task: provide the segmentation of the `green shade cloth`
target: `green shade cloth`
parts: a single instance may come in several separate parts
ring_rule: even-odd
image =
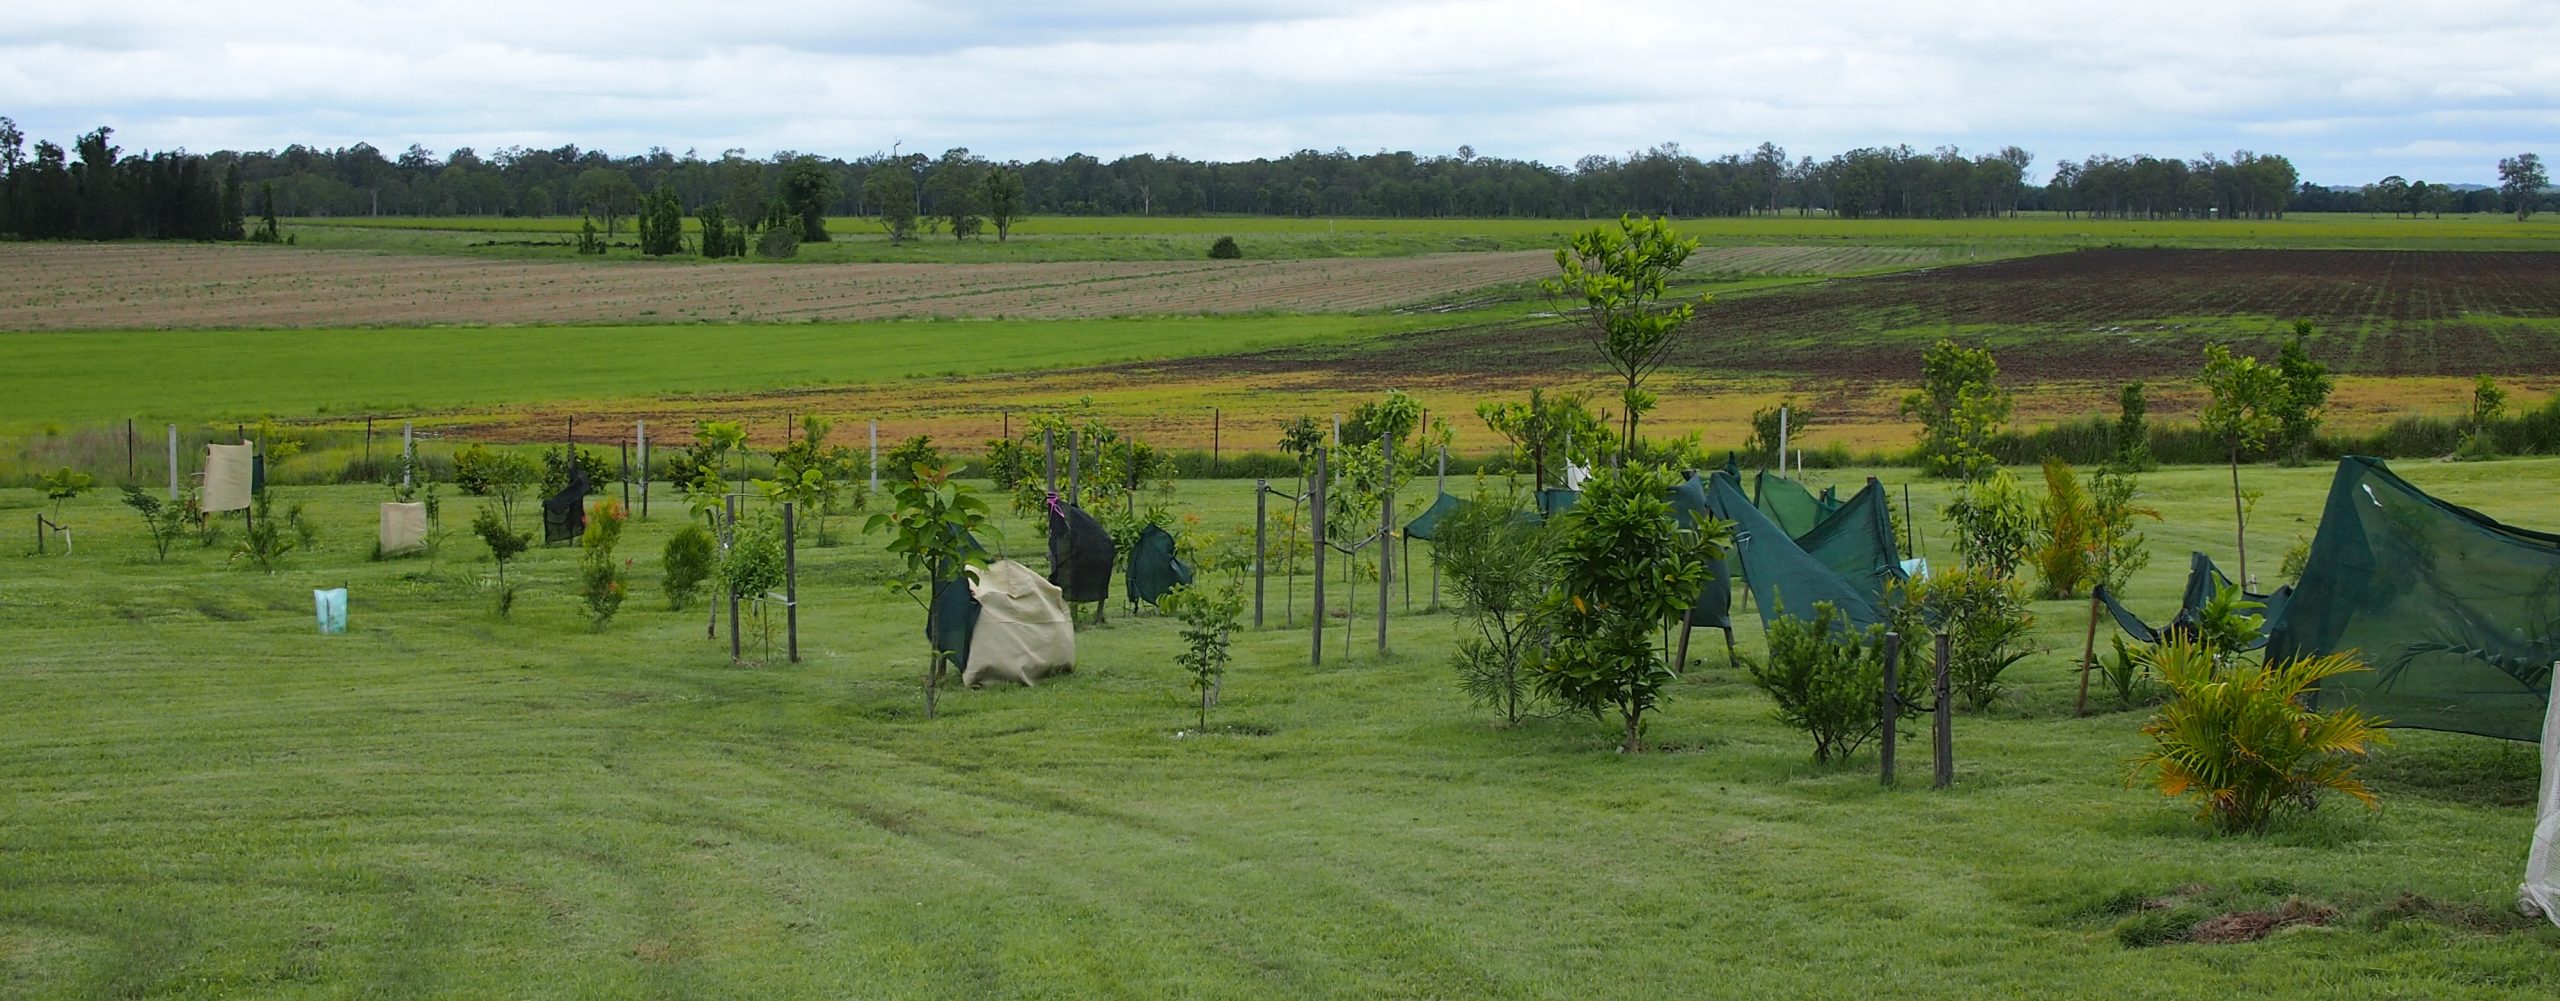
[[[1906,580],[1892,527],[1890,495],[1877,479],[1870,477],[1864,486],[1846,502],[1834,502],[1834,510],[1808,531],[1794,537],[1798,548],[1845,579],[1854,589],[1880,602],[1888,584]]]
[[[1177,557],[1175,539],[1160,526],[1149,524],[1142,530],[1131,551],[1126,569],[1126,591],[1132,602],[1156,603],[1174,587],[1192,583],[1194,576],[1192,568]]]
[[[1730,611],[1732,602],[1731,566],[1728,558],[1708,561],[1708,578],[1687,617],[1688,625],[1724,629],[1731,627]],[[1706,484],[1694,471],[1683,481],[1672,488],[1669,500],[1679,525],[1682,529],[1695,529],[1702,519],[1713,517],[1708,507]]]
[[[1793,538],[1743,494],[1738,483],[1719,473],[1708,485],[1708,506],[1717,516],[1735,522],[1734,550],[1747,586],[1752,589],[1764,626],[1782,617],[1811,619],[1816,603],[1831,603],[1850,626],[1861,629],[1883,621],[1876,595],[1869,594],[1796,545]]]
[[[1791,539],[1812,531],[1822,519],[1818,500],[1799,483],[1785,477],[1762,470],[1755,473],[1752,500],[1755,507]]]
[[[2339,463],[2302,578],[2274,627],[2267,655],[2279,659],[2355,650],[2376,670],[2331,678],[2317,693],[2318,708],[2352,705],[2395,726],[2462,732],[2520,741],[2539,741],[2555,659],[2560,659],[2560,536],[2507,526],[2477,512],[2432,498],[2394,474],[2378,458],[2348,457]]]
[[[1455,513],[1465,501],[1443,491],[1435,499],[1432,504],[1408,523],[1403,530],[1403,535],[1408,539],[1434,540],[1438,524]]]
[[[2093,595],[2109,612],[2121,629],[2138,642],[2152,643],[2171,635],[2193,635],[2200,619],[2200,610],[2211,601],[2220,588],[2231,586],[2231,581],[2205,553],[2193,552],[2179,607],[2167,624],[2156,627],[2147,624],[2123,605],[2118,597],[2102,584],[2093,589]],[[2289,586],[2270,594],[2242,593],[2246,599],[2267,606],[2256,613],[2271,624],[2280,618],[2292,592]],[[2266,641],[2263,636],[2256,646],[2263,646]]]
[[[1548,488],[1540,491],[1537,498],[1538,512],[1541,517],[1550,518],[1561,514],[1570,509],[1578,500],[1580,494],[1578,490],[1559,488]]]

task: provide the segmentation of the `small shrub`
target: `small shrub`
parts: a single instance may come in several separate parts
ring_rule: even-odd
[[[581,540],[580,572],[581,576],[581,596],[596,627],[602,629],[617,612],[626,595],[622,569],[614,560],[614,551],[624,527],[626,512],[618,501],[608,499],[599,505],[588,519]]]
[[[123,502],[137,511],[154,546],[157,560],[165,563],[170,546],[188,531],[189,525],[186,505],[182,502],[167,501],[138,487],[129,485],[123,488]]]
[[[1553,536],[1541,523],[1517,516],[1525,504],[1517,494],[1480,494],[1441,522],[1432,541],[1432,554],[1448,584],[1448,590],[1475,634],[1461,639],[1453,661],[1462,690],[1474,705],[1498,712],[1506,724],[1516,724],[1529,714],[1534,694],[1526,664],[1547,647],[1552,624],[1540,599],[1554,585]]]
[[[2303,708],[2308,693],[2325,679],[2368,668],[2349,652],[2261,665],[2237,663],[2225,667],[2215,652],[2199,644],[2174,639],[2158,648],[2151,661],[2172,694],[2170,700],[2141,730],[2155,746],[2135,759],[2136,774],[2150,773],[2162,795],[2195,797],[2198,817],[2226,833],[2263,831],[2279,807],[2315,808],[2321,791],[2337,792],[2378,808],[2376,796],[2354,776],[2355,762],[2388,739],[2377,722],[2348,707],[2324,713]]]
[[[759,257],[771,260],[793,259],[799,251],[801,242],[800,234],[788,226],[767,227],[756,239],[756,252]]]
[[[2059,459],[2047,457],[2042,467],[2047,490],[2034,524],[2034,547],[2031,554],[2042,582],[2039,598],[2072,598],[2095,576],[2100,527],[2092,499],[2073,470]]]
[[[568,486],[571,449],[564,445],[543,450],[542,461],[541,493],[547,497],[557,494]],[[604,493],[617,478],[600,451],[581,448],[574,450],[575,462],[585,474],[589,485],[586,493],[591,496]]]
[[[2029,547],[2034,523],[2026,493],[2007,470],[1996,470],[1962,490],[1946,509],[1946,516],[1956,533],[1955,545],[1965,564],[2005,580],[2014,576]]]
[[[1242,591],[1233,586],[1184,585],[1172,589],[1159,604],[1182,622],[1183,649],[1176,657],[1177,664],[1188,674],[1199,699],[1199,728],[1206,731],[1206,714],[1222,684],[1223,672],[1230,659],[1230,638],[1239,626],[1245,602]]]
[[[514,589],[506,580],[507,564],[533,545],[532,533],[519,533],[512,530],[508,519],[498,506],[484,505],[473,519],[472,530],[487,546],[498,567],[498,592],[496,609],[501,618],[509,614],[515,595]]]
[[[289,535],[294,527],[279,522],[272,509],[272,492],[260,492],[254,496],[249,520],[231,557],[235,561],[245,559],[265,573],[273,574],[280,568],[284,556],[297,547],[297,540]]]
[[[766,613],[766,596],[782,587],[785,580],[785,555],[778,520],[767,516],[740,520],[734,531],[729,548],[721,555],[717,565],[717,575],[726,596],[753,604],[768,653],[770,646],[770,631]]]
[[[1722,558],[1731,525],[1711,520],[1697,532],[1678,530],[1666,495],[1676,481],[1669,471],[1642,466],[1595,472],[1577,505],[1558,521],[1556,584],[1546,601],[1554,624],[1554,641],[1535,663],[1540,691],[1563,705],[1596,718],[1613,710],[1621,719],[1623,753],[1641,752],[1644,721],[1674,674],[1655,638],[1693,605],[1706,577],[1706,561]]]
[[[883,458],[883,473],[897,481],[915,482],[918,468],[941,469],[947,464],[941,450],[933,444],[930,436],[919,434],[907,438],[891,449]],[[1090,477],[1099,481],[1100,475]]]
[[[1753,682],[1776,701],[1778,719],[1813,738],[1815,760],[1822,764],[1845,758],[1881,733],[1885,627],[1876,624],[1863,633],[1855,632],[1828,602],[1816,604],[1812,620],[1784,616],[1771,624],[1766,662],[1748,665]],[[1919,715],[1926,701],[1928,681],[1919,654],[1923,644],[1906,635],[1902,644],[1897,671],[1898,719]]]
[[[699,594],[714,572],[716,545],[709,531],[700,524],[689,524],[669,538],[662,552],[662,590],[667,596],[671,610],[682,610]]]
[[[1241,259],[1243,255],[1239,246],[1232,236],[1221,236],[1212,245],[1208,252],[1208,258],[1224,260]]]
[[[1920,614],[1950,636],[1949,673],[1950,691],[1968,711],[1980,711],[1996,701],[2004,691],[1999,675],[2032,651],[2024,644],[2035,620],[2016,584],[1975,567],[1937,573],[1912,585],[1910,597]]]

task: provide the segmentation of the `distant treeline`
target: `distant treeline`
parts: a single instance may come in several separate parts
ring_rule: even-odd
[[[2285,156],[2245,152],[2194,159],[2102,156],[2058,164],[2046,185],[2025,183],[2035,155],[2015,146],[1972,157],[1955,148],[1869,147],[1815,160],[1765,142],[1751,151],[1699,158],[1671,143],[1618,157],[1591,155],[1566,165],[1478,156],[1466,146],[1447,156],[1303,150],[1285,157],[1223,163],[1144,154],[1107,161],[1084,155],[996,165],[966,149],[842,160],[785,152],[757,160],[731,149],[712,159],[660,149],[622,158],[574,146],[436,152],[414,145],[392,157],[363,142],[340,150],[291,145],[280,151],[123,153],[103,126],[63,146],[25,138],[13,122],[0,117],[0,232],[25,237],[238,239],[258,232],[241,224],[246,213],[288,216],[632,216],[644,194],[672,191],[686,215],[714,206],[751,225],[799,211],[776,212],[785,174],[815,167],[834,182],[796,188],[822,195],[827,216],[879,216],[878,192],[899,191],[924,220],[944,215],[942,199],[973,197],[978,185],[948,183],[1002,166],[1021,183],[1020,214],[1595,218],[1630,213],[1690,218],[1788,212],[1858,218],[1966,218],[2038,210],[2128,218],[2265,218],[2295,211],[2478,211],[2501,208],[2499,191],[2384,183],[2387,196],[2304,185]],[[865,185],[877,171],[903,171],[911,184]]]

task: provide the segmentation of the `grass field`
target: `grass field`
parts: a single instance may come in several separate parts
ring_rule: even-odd
[[[2041,653],[2012,669],[2013,699],[1958,723],[1956,788],[1877,788],[1872,754],[1820,768],[1712,641],[1672,694],[1642,757],[1614,756],[1607,725],[1556,719],[1503,731],[1458,699],[1444,663],[1457,623],[1450,615],[1396,615],[1391,656],[1375,655],[1368,623],[1311,669],[1303,630],[1249,634],[1207,735],[1191,734],[1168,621],[1125,614],[1081,635],[1079,671],[1035,689],[946,693],[942,720],[919,719],[920,612],[877,588],[889,567],[874,538],[801,551],[804,663],[733,667],[696,610],[671,614],[651,594],[673,501],[624,541],[639,592],[605,631],[589,631],[569,593],[574,553],[538,550],[512,575],[529,589],[510,620],[493,618],[477,542],[453,536],[436,558],[367,563],[377,488],[297,489],[323,535],[275,578],[224,567],[218,548],[152,563],[130,512],[97,494],[71,506],[77,555],[18,558],[0,581],[0,706],[0,997],[1617,997],[2358,996],[2545,998],[2560,990],[2560,930],[2513,915],[2538,764],[2529,746],[2411,732],[2367,766],[2387,806],[2377,815],[2338,803],[2259,838],[2207,837],[2177,805],[2124,781],[2141,714],[2068,715],[2085,603],[2039,603]],[[2127,593],[2146,615],[2169,606],[2189,547],[2228,556],[2226,474],[2211,467],[2148,476],[2153,561]],[[2444,498],[2544,529],[2558,460],[2402,467]],[[2252,565],[2311,530],[2328,471],[2250,468],[2247,485],[2262,488]],[[2272,908],[2293,897],[2337,914],[2247,945],[2146,945],[2201,913]],[[1250,519],[1248,484],[1184,483],[1172,502],[1217,529]],[[349,636],[312,636],[308,590],[345,584],[355,596]],[[0,489],[0,518],[23,526],[40,498]],[[1942,484],[1912,487],[1929,540]],[[1017,521],[1002,542],[1021,553],[1039,538]],[[1926,775],[1926,753],[1905,745],[1905,775]],[[447,500],[447,525],[468,519],[471,503]]]

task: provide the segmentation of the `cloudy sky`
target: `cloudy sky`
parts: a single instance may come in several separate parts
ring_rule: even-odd
[[[741,4],[431,0],[396,3],[13,0],[0,24],[0,114],[57,143],[104,123],[128,150],[254,148],[370,142],[382,149],[578,145],[609,150],[795,150],[844,156],[965,146],[997,160],[1152,152],[1228,160],[1308,149],[1455,151],[1558,162],[1675,142],[1697,155],[1744,151],[1766,139],[1804,156],[1893,143],[1984,151],[2015,143],[2037,154],[2035,172],[2095,153],[2191,156],[2242,149],[2287,154],[2310,182],[2356,184],[2391,174],[2445,182],[2495,183],[2496,159],[2531,149],[2560,160],[2560,19],[2548,2],[2387,3],[2358,0],[2166,0],[2106,5],[2002,0],[1752,3],[1327,0],[942,0],[753,0]]]

